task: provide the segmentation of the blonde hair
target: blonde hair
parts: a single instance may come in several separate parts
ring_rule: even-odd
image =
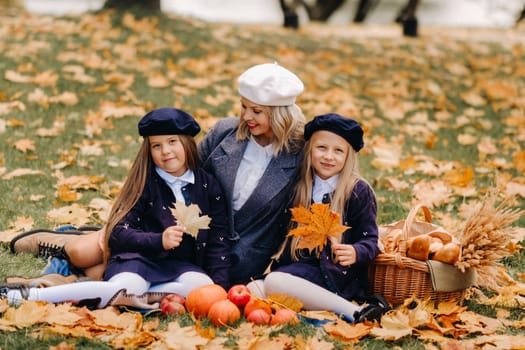
[[[139,200],[144,190],[147,181],[154,168],[154,164],[151,155],[149,137],[145,137],[139,150],[124,184],[111,209],[104,234],[104,263],[106,264],[110,256],[109,241],[111,233],[116,226],[130,211]],[[186,165],[188,169],[195,171],[199,163],[197,148],[194,138],[188,135],[178,135],[184,150],[186,158]]]
[[[282,151],[290,153],[295,153],[301,150],[304,144],[304,130],[305,118],[300,107],[294,104],[287,106],[261,106],[264,112],[268,116],[270,126],[274,135],[272,143],[275,156]],[[248,126],[242,117],[239,120],[239,127],[237,133],[237,140],[241,141],[249,139],[250,133]]]
[[[339,213],[342,221],[344,217],[347,203],[352,193],[355,184],[360,180],[364,180],[359,173],[358,160],[358,155],[348,143],[348,150],[344,165],[339,175],[335,190],[331,195],[330,205],[330,209],[335,212]],[[293,203],[293,207],[302,206],[310,210],[311,202],[315,171],[312,165],[311,155],[312,151],[312,141],[314,137],[313,137],[305,143],[305,150],[300,172],[300,178],[295,187]],[[297,260],[301,251],[297,247],[299,241],[298,237],[292,237],[291,242],[292,259]]]

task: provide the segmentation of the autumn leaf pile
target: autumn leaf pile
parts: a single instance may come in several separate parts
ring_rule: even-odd
[[[365,128],[365,146],[360,152],[360,173],[372,184],[378,200],[378,224],[400,221],[415,203],[424,202],[432,206],[434,221],[458,237],[467,222],[466,247],[484,233],[489,240],[503,232],[489,229],[489,223],[471,216],[490,189],[512,199],[499,209],[484,208],[492,215],[500,215],[499,228],[514,219],[514,208],[525,208],[525,30],[522,26],[506,30],[428,28],[422,24],[419,38],[403,38],[400,26],[328,26],[314,22],[294,32],[274,25],[211,24],[189,18],[105,11],[74,16],[54,17],[28,14],[4,2],[0,4],[0,158],[0,241],[8,243],[15,234],[35,228],[63,225],[103,224],[141,143],[135,124],[151,108],[173,106],[192,112],[205,132],[221,117],[239,115],[240,107],[235,78],[252,64],[276,61],[295,72],[305,83],[305,92],[296,100],[308,120],[318,114],[334,112],[357,119]],[[503,234],[513,243],[492,272],[501,277],[506,287],[489,294],[476,288],[469,291],[468,307],[442,306],[434,310],[423,301],[397,309],[377,325],[330,322],[312,331],[304,322],[295,333],[245,324],[221,331],[193,322],[170,322],[157,328],[159,317],[117,312],[111,309],[93,311],[35,303],[18,309],[2,306],[0,341],[25,338],[25,334],[10,332],[31,327],[30,335],[57,333],[67,338],[93,337],[115,348],[209,346],[237,341],[241,348],[264,349],[283,348],[320,349],[363,347],[383,339],[385,348],[393,344],[403,347],[425,344],[425,348],[457,349],[464,345],[473,348],[520,348],[525,312],[524,253],[519,244],[525,238],[525,219],[519,218]],[[2,245],[1,278],[18,275],[29,278],[39,274],[45,262],[31,256],[13,255]],[[472,266],[478,258],[471,248],[466,248],[463,263]],[[305,248],[311,249],[325,242],[326,236],[315,234],[316,240]]]
[[[497,333],[507,327],[523,329],[525,325],[524,321],[512,321],[504,310],[500,310],[496,318],[484,316],[468,311],[467,307],[458,305],[452,302],[442,302],[436,305],[431,303],[410,298],[401,306],[385,315],[379,324],[369,322],[350,324],[340,319],[334,314],[326,312],[303,312],[301,316],[308,319],[323,321],[316,334],[291,336],[280,332],[284,326],[261,326],[246,322],[226,328],[216,328],[194,319],[195,325],[185,326],[175,320],[170,322],[164,327],[160,325],[159,318],[145,319],[140,313],[121,311],[114,307],[96,310],[89,310],[84,307],[76,307],[67,303],[55,305],[36,301],[25,301],[17,308],[8,306],[5,300],[0,302],[0,329],[4,332],[12,332],[16,330],[38,326],[30,332],[30,336],[40,340],[53,335],[61,335],[76,338],[98,339],[117,349],[134,349],[138,348],[157,349],[233,349],[237,347],[241,349],[286,349],[290,348],[313,349],[333,349],[335,345],[323,338],[322,333],[347,344],[354,344],[365,337],[370,336],[387,341],[395,341],[415,334],[432,349],[433,344],[442,344],[442,349],[473,348],[482,348],[486,346],[496,346],[496,348],[518,348],[525,339],[523,335],[502,336]],[[229,340],[230,336],[236,339],[234,344]]]

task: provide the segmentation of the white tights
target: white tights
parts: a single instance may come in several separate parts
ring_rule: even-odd
[[[342,314],[353,317],[355,311],[360,311],[362,307],[347,300],[330,291],[307,280],[288,273],[280,272],[271,272],[262,280],[251,281],[248,285],[249,290],[259,297],[264,298],[268,295],[275,294],[284,294],[299,299],[304,305],[304,310],[328,310],[338,314]]]
[[[200,286],[213,283],[210,277],[205,274],[197,272],[188,272],[184,273],[174,280],[169,282],[157,284],[150,288],[151,283],[147,281],[138,274],[128,272],[124,272],[116,275],[107,281],[86,281],[44,288],[30,288],[29,293],[28,300],[40,300],[54,303],[89,299],[100,298],[101,300],[98,306],[101,308],[105,307],[113,296],[121,290],[125,288],[127,294],[142,295],[148,291],[155,292],[177,293],[186,296],[190,290]],[[7,297],[10,304],[18,305],[23,298],[19,290],[13,289],[8,292]]]

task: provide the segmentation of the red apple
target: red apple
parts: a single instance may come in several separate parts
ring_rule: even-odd
[[[255,324],[260,325],[264,325],[269,323],[270,319],[270,314],[263,309],[255,309],[248,314],[247,319],[249,321]]]
[[[185,306],[175,301],[171,301],[166,303],[161,306],[161,314],[164,315],[184,314],[186,311]]]
[[[185,299],[182,295],[174,293],[170,294],[169,294],[163,297],[160,303],[161,308],[164,302],[165,303],[166,303],[174,301],[180,304],[184,305],[185,303]]]
[[[186,312],[184,305],[185,300],[184,297],[178,294],[168,294],[161,300],[160,305],[162,315],[175,314],[182,314]]]
[[[232,286],[228,291],[228,299],[241,309],[243,307],[250,301],[251,297],[251,293],[247,286],[243,284],[239,284]]]

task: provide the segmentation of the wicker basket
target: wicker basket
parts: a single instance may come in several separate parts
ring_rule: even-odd
[[[437,302],[446,301],[454,301],[460,304],[463,302],[466,290],[462,290],[451,292],[438,292],[433,289],[429,268],[426,262],[410,258],[406,256],[406,243],[408,237],[412,237],[411,228],[412,224],[418,224],[420,229],[423,226],[421,222],[416,222],[415,218],[418,211],[423,210],[427,224],[432,222],[430,211],[425,205],[418,205],[411,210],[406,220],[402,222],[403,226],[403,235],[400,246],[399,252],[395,254],[389,254],[383,253],[378,255],[370,265],[368,273],[371,284],[371,292],[383,295],[394,307],[403,303],[405,299],[414,296],[420,299],[430,299]]]

